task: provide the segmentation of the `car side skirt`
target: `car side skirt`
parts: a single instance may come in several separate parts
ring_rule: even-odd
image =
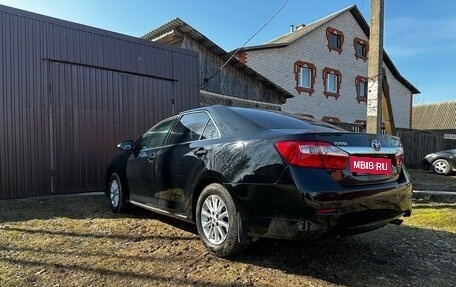
[[[131,200],[128,202],[135,206],[146,209],[153,212],[168,216],[189,221],[188,217],[185,215],[175,213],[162,209],[157,208],[147,204],[138,202],[136,201]]]

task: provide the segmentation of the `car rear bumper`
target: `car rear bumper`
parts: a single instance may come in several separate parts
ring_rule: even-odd
[[[409,182],[391,188],[363,190],[339,193],[303,193],[303,201],[293,200],[288,203],[288,212],[277,213],[272,208],[269,215],[264,209],[258,217],[255,213],[247,213],[242,220],[245,234],[250,237],[262,237],[282,239],[295,239],[316,238],[324,236],[345,236],[365,232],[385,225],[397,219],[411,214],[411,202],[412,186]],[[301,212],[295,211],[301,208]]]

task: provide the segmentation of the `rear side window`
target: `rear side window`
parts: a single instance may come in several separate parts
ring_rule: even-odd
[[[209,119],[207,124],[202,135],[201,139],[209,139],[221,137],[214,123],[211,119]]]
[[[172,132],[170,139],[169,144],[175,144],[193,141],[209,138],[218,137],[218,132],[209,116],[206,112],[197,112],[192,114],[183,115],[178,122]],[[216,133],[214,133],[214,128]]]

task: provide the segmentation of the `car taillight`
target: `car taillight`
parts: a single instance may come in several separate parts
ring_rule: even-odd
[[[346,166],[349,158],[349,156],[346,152],[327,142],[311,141],[282,141],[276,143],[276,147],[281,156],[290,164],[302,167],[333,169],[343,170]]]
[[[399,147],[399,149],[397,153],[395,155],[395,160],[396,166],[401,166],[404,162],[405,158],[404,153],[404,151],[402,147]]]

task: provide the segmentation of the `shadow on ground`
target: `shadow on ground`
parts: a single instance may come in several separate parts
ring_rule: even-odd
[[[401,226],[394,226],[390,225],[366,234],[334,240],[323,240],[307,242],[292,242],[263,240],[256,243],[244,254],[238,256],[237,260],[262,266],[268,268],[280,269],[286,273],[309,276],[338,284],[353,286],[375,286],[396,285],[405,286],[424,277],[429,284],[424,286],[450,286],[455,279],[454,273],[447,270],[456,270],[454,262],[456,258],[456,235],[451,233]]]
[[[313,277],[331,283],[352,286],[405,286],[409,285],[434,286],[450,286],[454,283],[456,266],[456,235],[452,233],[404,226],[394,226],[390,225],[369,233],[337,240],[293,241],[261,240],[253,243],[243,254],[227,259],[220,259],[208,254],[198,252],[186,254],[170,252],[166,260],[174,260],[173,256],[188,256],[187,262],[198,262],[196,264],[206,264],[208,269],[212,264],[222,264],[226,267],[245,263],[253,269],[259,269],[256,276],[267,276],[268,270],[279,270],[283,276]],[[127,240],[150,240],[150,244],[154,244],[155,240],[161,240],[169,243],[184,238],[179,244],[195,244],[196,229],[193,225],[148,212],[136,209],[127,214],[113,214],[110,210],[105,196],[87,196],[38,200],[30,200],[0,201],[0,224],[38,219],[67,218],[75,219],[100,218],[121,218],[137,219],[152,218],[158,220],[164,231],[144,238],[129,234],[115,235],[116,239]],[[8,226],[9,230],[25,233],[48,233],[52,235],[74,236],[70,231],[29,230],[16,226]],[[109,234],[96,233],[78,234],[77,237],[110,238]],[[456,209],[456,205],[441,205],[434,208],[449,208]],[[191,269],[177,264],[176,268]],[[133,228],[142,228],[138,222]],[[212,257],[206,262],[200,258]],[[188,284],[193,281],[178,281]],[[184,233],[178,230],[183,230],[193,234]],[[223,269],[220,274],[215,276],[223,276]],[[173,231],[167,234],[170,227]],[[123,259],[134,260],[134,257]],[[170,243],[169,250],[174,247]],[[415,208],[425,208],[423,205]]]

